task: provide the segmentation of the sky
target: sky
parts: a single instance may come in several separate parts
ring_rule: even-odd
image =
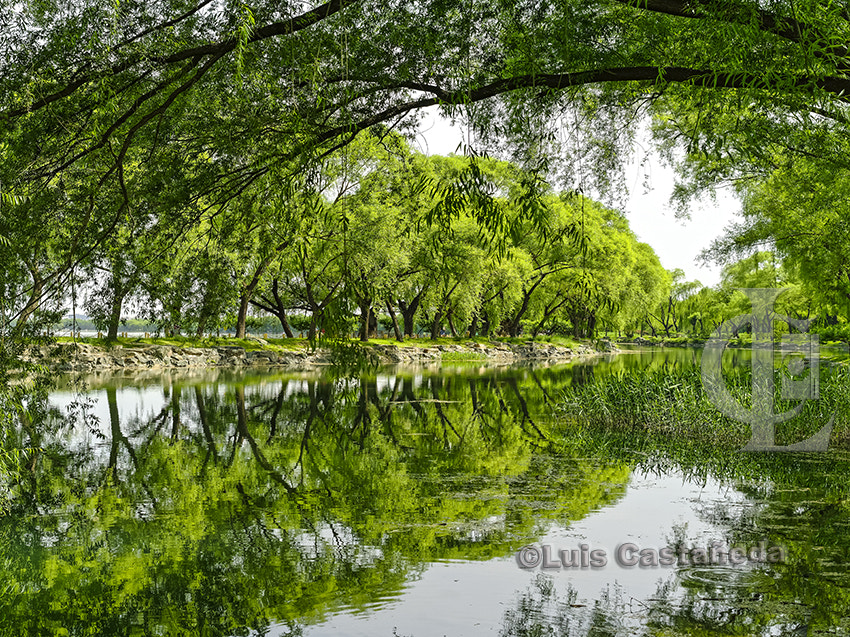
[[[633,230],[640,240],[652,246],[664,267],[669,270],[680,268],[685,272],[687,280],[697,280],[707,286],[713,286],[720,281],[720,267],[715,265],[698,265],[695,260],[701,251],[708,246],[740,212],[740,201],[728,190],[718,190],[715,200],[709,197],[692,205],[690,220],[678,220],[668,202],[673,189],[674,177],[673,170],[665,165],[645,144],[641,153],[650,155],[641,167],[638,156],[626,168],[627,187],[630,193],[624,211]],[[422,152],[433,155],[446,155],[455,151],[464,138],[461,128],[441,117],[435,107],[427,110],[420,126],[419,147]]]

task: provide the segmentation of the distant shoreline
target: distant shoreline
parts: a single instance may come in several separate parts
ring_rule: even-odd
[[[205,346],[196,346],[197,341],[175,342],[165,338],[165,343],[120,340],[114,343],[92,343],[93,338],[76,341],[62,339],[53,344],[30,347],[22,357],[25,362],[40,364],[57,371],[74,372],[168,369],[238,368],[306,368],[333,365],[340,355],[329,347],[310,348],[308,343],[288,340],[272,341],[257,338],[241,339],[206,339],[212,342]],[[357,348],[356,353],[377,364],[427,364],[470,361],[509,363],[523,361],[551,361],[566,362],[576,358],[616,352],[616,347],[609,341],[600,341],[599,349],[590,343],[573,342],[566,346],[540,341],[508,342],[482,339],[453,341],[449,339],[433,342],[414,339],[410,342],[390,343],[384,341],[363,343],[351,342]]]

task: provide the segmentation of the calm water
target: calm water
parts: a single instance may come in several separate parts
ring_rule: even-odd
[[[75,409],[76,426],[59,426],[40,441],[42,451],[32,478],[13,487],[12,514],[0,519],[0,622],[4,634],[413,636],[508,635],[787,635],[846,634],[850,629],[848,455],[840,451],[820,455],[758,454],[719,463],[645,456],[629,448],[559,441],[557,405],[562,388],[639,368],[694,364],[694,351],[672,350],[662,353],[634,353],[569,366],[512,368],[463,365],[433,371],[389,369],[347,380],[317,373],[160,375],[86,378],[86,395],[62,382],[51,398],[57,410]],[[631,567],[617,562],[617,548],[627,542],[651,556],[665,547],[759,546],[783,548],[782,561]],[[576,567],[520,569],[516,553],[526,545],[576,554]],[[604,567],[580,566],[581,550],[606,557]]]

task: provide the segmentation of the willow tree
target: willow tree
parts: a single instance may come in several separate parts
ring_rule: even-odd
[[[335,0],[307,9],[299,2],[224,3],[218,0],[107,3],[93,0],[1,2],[4,24],[0,33],[0,182],[5,193],[20,196],[21,203],[3,209],[12,244],[34,211],[61,211],[63,240],[30,289],[47,295],[95,245],[107,241],[118,222],[140,198],[157,194],[136,191],[127,182],[125,169],[134,149],[169,149],[166,156],[152,150],[148,161],[204,162],[203,169],[193,170],[184,193],[187,202],[200,197],[219,206],[273,169],[297,172],[303,165],[345,146],[360,132],[382,123],[404,127],[409,115],[433,104],[467,119],[480,151],[500,140],[531,169],[553,170],[552,157],[559,154],[576,160],[562,163],[568,180],[584,186],[612,184],[621,149],[629,140],[627,122],[639,116],[640,106],[671,104],[673,138],[706,150],[722,146],[723,130],[712,125],[714,111],[760,114],[737,120],[757,146],[765,129],[796,116],[805,130],[846,129],[845,103],[849,87],[846,15],[841,6],[808,0],[788,4],[719,0],[603,0],[593,3],[568,0],[546,3],[416,1]],[[59,183],[78,193],[74,207],[56,200]],[[485,205],[478,214],[494,227],[503,222]],[[573,128],[570,137],[558,134],[565,124]],[[626,129],[626,136],[601,135]]]

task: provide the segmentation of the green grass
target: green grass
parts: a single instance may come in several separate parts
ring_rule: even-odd
[[[750,438],[750,426],[721,414],[710,401],[704,390],[699,367],[690,369],[656,370],[615,375],[597,382],[571,387],[563,391],[558,411],[560,424],[565,440],[603,439],[607,434],[621,440],[622,435],[653,447],[666,448],[681,446],[730,451],[742,448]],[[801,441],[814,434],[835,415],[831,446],[850,449],[850,369],[845,364],[821,372],[819,399],[808,401],[800,415],[776,426],[776,445],[786,445]],[[731,394],[744,406],[748,405],[751,393],[751,379],[748,371],[727,378],[727,386]],[[780,384],[776,382],[776,413],[781,413],[796,405],[798,401],[784,401],[779,398]]]
[[[401,343],[394,338],[371,338],[366,344],[390,345],[419,347],[421,348],[434,347],[438,345],[462,345],[473,342],[485,345],[493,345],[496,340],[500,342],[506,339],[491,339],[487,337],[440,337],[436,339],[424,338],[407,338]]]
[[[442,352],[441,357],[441,361],[476,361],[485,360],[488,358],[486,354],[479,352]]]
[[[590,341],[585,343],[570,337],[558,335],[553,335],[551,336],[540,336],[534,341],[536,342],[540,341],[567,348],[574,349],[584,345],[590,345]]]
[[[70,342],[74,341],[109,348],[119,346],[132,348],[141,345],[165,345],[175,347],[205,348],[227,346],[243,347],[246,351],[261,350],[285,350],[289,351],[307,348],[311,345],[307,338],[264,338],[269,346],[263,345],[252,339],[238,339],[230,337],[210,337],[177,336],[173,337],[130,338],[120,337],[112,341],[90,337],[74,339],[70,337],[57,337],[56,342]],[[525,344],[531,339],[527,337],[504,337],[494,338],[479,336],[477,337],[441,337],[436,339],[422,338],[407,338],[401,343],[393,338],[373,338],[363,344],[367,346],[394,346],[420,348],[431,348],[441,345],[457,345],[464,346],[469,343],[481,344],[487,347],[502,344]],[[560,336],[540,336],[533,342],[544,343],[574,349],[583,345],[592,346],[592,342],[582,343],[571,338]],[[350,344],[359,343],[359,339],[349,339]],[[470,360],[470,355],[464,355],[463,360]]]
[[[302,338],[287,339],[283,338],[272,338],[264,339],[270,345],[264,345],[252,339],[242,339],[219,337],[202,337],[174,336],[176,337],[138,338],[130,338],[120,337],[112,341],[93,337],[76,339],[77,342],[109,348],[120,346],[130,348],[142,345],[162,345],[175,347],[198,348],[208,348],[228,346],[243,347],[246,351],[263,350],[285,350],[290,351],[304,348],[309,346],[309,340]],[[56,342],[71,342],[75,340],[70,337],[57,337]]]

